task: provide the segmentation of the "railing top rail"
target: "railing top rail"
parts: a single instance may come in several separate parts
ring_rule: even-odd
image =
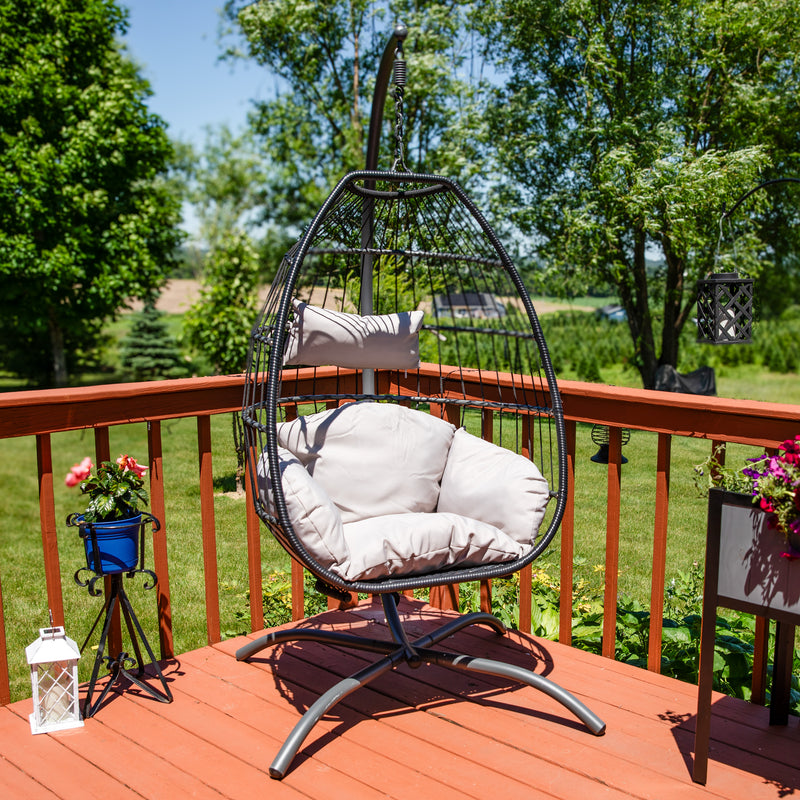
[[[62,389],[53,389],[0,393],[0,438],[4,438],[93,427],[190,416],[206,413],[220,413],[240,410],[244,375],[222,376],[102,385]]]
[[[236,411],[241,408],[244,375],[234,375],[71,388],[0,393],[0,439],[109,425]],[[559,385],[567,418],[576,421],[668,433],[680,436],[724,440],[760,446],[769,446],[796,434],[800,415],[800,405],[770,403],[620,387],[574,381],[561,381]],[[479,370],[464,370],[458,374],[459,387],[475,385],[475,398],[482,397],[480,385],[485,376]],[[422,364],[419,371],[426,377],[440,376],[439,366]],[[296,374],[296,380],[311,379],[314,369],[299,369]],[[499,380],[519,384],[520,376],[501,375]],[[316,369],[317,381],[328,371],[333,375],[336,368]]]

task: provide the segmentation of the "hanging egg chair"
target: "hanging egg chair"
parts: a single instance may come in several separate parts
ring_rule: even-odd
[[[376,88],[368,153],[376,154],[384,96],[393,60],[396,113],[394,164],[387,172],[371,168],[344,176],[282,262],[252,334],[243,409],[249,472],[258,515],[290,555],[314,575],[320,590],[343,601],[358,592],[380,597],[393,642],[380,641],[309,628],[270,633],[238,650],[241,661],[274,644],[301,639],[364,649],[384,656],[378,663],[330,688],[302,717],[273,762],[269,774],[281,779],[314,723],[340,699],[400,663],[431,663],[505,676],[537,688],[556,698],[598,735],[606,725],[568,692],[528,669],[431,650],[432,645],[470,624],[484,624],[503,634],[504,624],[486,612],[464,614],[418,642],[407,639],[398,608],[400,592],[510,576],[536,559],[552,541],[561,521],[567,497],[566,446],[562,407],[548,350],[532,302],[512,261],[483,215],[459,186],[443,176],[408,172],[402,158],[403,41],[407,31],[399,25],[387,46]]]

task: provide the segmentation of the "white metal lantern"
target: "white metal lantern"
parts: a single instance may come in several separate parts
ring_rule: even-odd
[[[83,726],[79,704],[77,663],[81,654],[75,642],[66,636],[64,628],[59,626],[41,629],[39,639],[26,647],[26,658],[31,670],[33,713],[29,716],[32,734],[43,733]]]

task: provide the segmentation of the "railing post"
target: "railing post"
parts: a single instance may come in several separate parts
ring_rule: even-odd
[[[51,441],[50,434],[36,434],[39,493],[40,522],[47,593],[49,609],[52,613],[53,625],[64,626],[64,613],[55,512]]]
[[[213,644],[221,641],[220,626],[219,595],[213,485],[211,432],[210,415],[202,415],[197,417],[200,489],[202,538],[208,643]]]
[[[621,427],[609,427],[609,452],[608,475],[605,580],[602,655],[609,658],[615,658],[616,622],[618,591],[620,514],[621,480]]]
[[[669,498],[671,435],[660,433],[658,440],[653,556],[651,588],[649,646],[648,653],[648,670],[660,673],[661,667],[662,632],[663,621],[666,563]]]
[[[154,570],[158,578],[157,591],[157,604],[161,658],[168,659],[175,657],[174,651],[167,543],[167,534],[161,429],[160,421],[150,421],[148,425],[148,440],[150,484],[150,504],[152,513],[161,524],[160,532],[153,534],[152,541]]]

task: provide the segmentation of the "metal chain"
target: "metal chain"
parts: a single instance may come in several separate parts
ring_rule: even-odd
[[[394,161],[390,171],[400,171],[409,172],[404,160],[404,113],[403,102],[406,83],[406,62],[403,57],[404,55],[401,43],[395,51],[395,56],[393,76],[394,84],[395,117],[394,136],[395,140],[394,153]]]

